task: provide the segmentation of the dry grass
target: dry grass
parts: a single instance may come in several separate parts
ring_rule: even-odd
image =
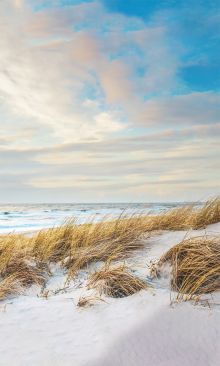
[[[0,238],[0,276],[1,280],[0,285],[0,294],[1,292],[0,300],[7,296],[24,292],[24,289],[34,284],[41,286],[44,286],[48,272],[47,265],[42,262],[40,262],[33,258],[29,245],[29,239],[20,235],[11,235]]]
[[[67,271],[69,279],[73,278],[79,270],[88,266],[91,262],[102,261],[108,264],[115,260],[122,260],[131,255],[133,251],[141,249],[143,245],[143,236],[151,235],[152,231],[163,230],[176,230],[194,228],[196,229],[204,227],[209,224],[220,221],[220,197],[210,201],[201,208],[197,209],[192,206],[178,208],[156,216],[132,215],[129,217],[122,215],[116,220],[78,225],[75,220],[68,221],[60,227],[41,231],[31,237],[24,235],[15,235],[13,234],[0,236],[0,280],[4,281],[15,274],[20,280],[19,284],[24,288],[33,284],[37,284],[43,286],[47,277],[48,269],[48,265],[52,262],[60,263]]]
[[[205,228],[207,225],[214,224],[218,222],[220,222],[220,197],[218,197],[214,199],[209,201],[199,210],[195,214],[192,223],[193,221],[193,226],[191,226],[195,229]]]
[[[78,227],[78,225],[76,225],[74,220],[69,220],[61,226],[57,228],[53,228],[46,230],[39,231],[30,241],[31,250],[33,255],[41,261],[48,262],[57,262],[61,261],[67,257],[71,253],[71,249],[73,245],[78,245],[76,238],[75,238]]]
[[[122,259],[131,254],[131,252],[142,247],[143,243],[140,239],[143,234],[144,229],[143,224],[145,220],[141,217],[133,217],[127,218],[121,217],[116,220],[106,222],[78,225],[73,221],[69,221],[62,226],[57,228],[41,231],[31,238],[23,235],[10,235],[0,237],[0,277],[2,280],[15,273],[19,276],[20,283],[24,288],[34,284],[43,286],[48,272],[48,264],[52,262],[58,262],[67,270],[69,278],[73,278],[79,270],[93,261],[110,261],[116,259]]]
[[[157,265],[160,271],[166,263],[170,263],[172,268],[171,277],[171,288],[179,293],[178,298],[181,298],[185,294],[189,295],[189,298],[194,295],[199,295],[209,293],[220,290],[220,238],[201,237],[198,237],[185,240],[171,248],[160,260]]]
[[[97,296],[81,296],[78,301],[77,306],[82,308],[86,308],[90,307],[94,305],[99,301],[104,301],[104,300]]]
[[[104,222],[79,225],[74,221],[68,222],[59,228],[55,228],[40,232],[30,240],[30,245],[32,249],[32,253],[34,257],[41,261],[50,262],[61,262],[64,267],[68,269],[70,277],[73,277],[77,271],[93,261],[119,259],[129,255],[133,250],[141,248],[143,244],[140,239],[143,233],[147,231],[144,227],[146,223],[146,219],[141,216],[137,217],[133,216],[129,218],[120,217],[117,220]]]
[[[220,222],[220,197],[216,198],[205,203],[201,208],[196,208],[192,205],[189,205],[167,211],[168,212],[152,217],[151,220],[151,228],[149,224],[149,229],[154,230],[176,230],[199,229],[204,228],[208,225]]]
[[[107,296],[116,298],[125,297],[133,294],[143,289],[147,289],[147,284],[145,282],[131,274],[131,273],[127,267],[123,265],[119,265],[117,266],[105,266],[100,270],[94,273],[90,276],[88,284],[88,288],[92,288],[97,289],[100,295],[104,294]]]
[[[20,279],[18,275],[17,274],[13,274],[4,279],[0,282],[0,301],[5,299],[6,298],[11,295],[18,295],[23,293],[23,288],[20,282]]]

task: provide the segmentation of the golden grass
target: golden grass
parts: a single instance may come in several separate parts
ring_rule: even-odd
[[[171,277],[171,285],[172,289],[178,292],[177,298],[181,298],[184,294],[189,295],[189,298],[194,295],[199,295],[209,293],[220,290],[220,238],[201,237],[198,237],[185,240],[171,248],[166,254],[162,256],[158,263],[159,272],[162,269],[165,263],[170,263],[172,268]]]
[[[147,283],[136,277],[132,274],[127,267],[123,265],[113,266],[111,267],[107,265],[100,270],[92,274],[89,279],[88,286],[89,290],[91,288],[97,289],[100,295],[104,294],[107,296],[116,298],[125,297],[133,294],[143,289],[147,289]]]
[[[77,306],[82,308],[86,308],[90,307],[94,305],[99,301],[101,301],[106,302],[103,299],[97,296],[81,296],[78,301]]]
[[[74,277],[78,270],[84,267],[90,263],[99,261],[110,262],[114,260],[121,260],[129,256],[134,251],[143,248],[143,241],[141,238],[144,232],[147,233],[144,228],[144,219],[141,217],[132,217],[130,218],[119,218],[118,220],[89,225],[85,225],[83,228],[84,230],[80,227],[77,228],[79,232],[77,236],[80,237],[80,245],[75,245],[71,248],[71,252],[69,257],[66,261],[65,265],[68,269],[70,278]]]
[[[220,222],[220,196],[207,202],[200,208],[195,209],[194,205],[189,205],[166,211],[168,212],[152,217],[151,218],[151,225],[149,225],[149,229],[154,230],[176,230],[199,229],[204,228],[208,225]]]
[[[4,279],[0,282],[0,300],[4,300],[6,298],[11,295],[18,295],[23,293],[23,288],[21,285],[19,276],[17,274],[13,274]]]
[[[133,251],[141,249],[143,245],[143,238],[155,231],[160,230],[180,230],[192,228],[196,229],[204,227],[209,224],[215,223],[220,221],[220,197],[208,202],[201,208],[195,208],[192,206],[183,207],[176,209],[154,216],[138,215],[140,216],[131,215],[129,218],[122,214],[118,219],[96,223],[92,223],[80,225],[74,220],[69,221],[60,227],[41,231],[31,237],[24,235],[18,235],[12,234],[0,236],[0,281],[4,281],[9,277],[15,275],[20,278],[20,285],[25,288],[33,284],[37,284],[43,287],[48,271],[48,265],[52,262],[58,262],[66,269],[69,279],[73,278],[79,270],[88,266],[91,262],[102,261],[107,264],[115,260],[122,260],[131,255]]]
[[[35,284],[42,286],[44,285],[46,276],[49,271],[47,267],[50,262],[59,262],[67,270],[69,278],[75,277],[77,271],[94,261],[110,261],[116,259],[121,259],[131,254],[131,252],[142,247],[143,244],[140,238],[143,233],[143,217],[137,217],[123,218],[121,217],[116,220],[106,222],[78,225],[73,221],[69,221],[62,226],[57,228],[41,231],[31,238],[24,235],[10,235],[0,237],[0,279],[4,280],[8,276],[15,274],[19,277],[21,286],[26,287]]]
[[[0,237],[0,280],[1,278],[0,287],[0,300],[10,295],[21,293],[23,292],[25,288],[29,287],[33,284],[44,286],[48,272],[47,265],[42,262],[37,261],[32,255],[30,246],[28,246],[29,242],[28,238],[24,237],[21,235],[8,235],[10,236]]]

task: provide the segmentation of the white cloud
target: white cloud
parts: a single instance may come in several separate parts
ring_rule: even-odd
[[[150,196],[170,197],[176,193],[183,194],[185,187],[194,190],[198,182],[199,192],[207,192],[215,187],[218,180],[217,170],[218,143],[216,137],[219,132],[220,114],[219,110],[220,98],[219,93],[209,92],[200,93],[192,92],[187,94],[177,75],[181,59],[181,51],[173,48],[166,25],[144,23],[141,19],[108,13],[99,2],[95,2],[62,8],[54,7],[34,12],[26,0],[0,1],[1,31],[0,44],[0,143],[2,171],[5,175],[5,186],[14,179],[22,188],[39,189],[48,193],[51,188],[59,190],[65,188],[77,193],[82,189],[97,193],[102,187],[104,192],[120,191],[124,197],[135,197],[142,200]],[[23,173],[19,179],[11,178],[10,171]],[[8,161],[5,156],[7,152],[10,156]]]
[[[126,126],[120,122],[126,118],[130,124],[136,109],[143,107],[142,94],[146,91],[154,92],[158,90],[158,78],[169,87],[173,83],[176,67],[175,58],[169,49],[164,29],[147,27],[141,20],[134,18],[130,22],[144,30],[125,31],[129,21],[127,17],[120,15],[109,15],[99,3],[90,3],[62,9],[54,8],[39,12],[33,12],[26,2],[17,0],[13,2],[14,7],[4,3],[0,4],[1,15],[9,20],[1,24],[1,34],[0,49],[1,53],[0,68],[0,105],[6,116],[7,121],[12,120],[11,124],[16,124],[16,130],[23,131],[31,124],[39,130],[30,142],[30,145],[51,145],[62,142],[77,141],[90,138],[101,138]],[[85,103],[91,96],[99,100],[96,110],[86,108]],[[159,48],[166,66],[161,69],[155,68],[159,63],[155,60]],[[148,70],[144,78],[136,77],[136,69],[143,66]],[[73,29],[86,21],[91,30],[85,29],[80,31]],[[134,47],[139,48],[143,56],[137,57],[132,52]],[[9,125],[4,131],[10,136],[11,130]],[[47,138],[39,140],[39,134],[46,134]],[[108,24],[108,32],[102,33],[103,28]],[[118,52],[119,56],[112,60],[112,56]],[[101,16],[97,25],[97,14]],[[20,146],[18,140],[16,146]]]
[[[29,22],[30,10],[26,8],[26,12],[7,14],[15,24],[12,32],[11,27],[11,22],[2,23],[0,47],[1,51],[0,70],[0,105],[6,116],[7,121],[12,120],[5,129],[5,134],[11,135],[12,126],[16,124],[15,129],[26,131],[27,124],[37,127],[40,131],[44,130],[48,135],[47,144],[45,139],[40,140],[38,136],[29,143],[31,144],[51,145],[61,142],[69,142],[92,138],[100,139],[103,135],[120,130],[123,126],[120,122],[119,117],[114,117],[114,110],[108,111],[102,104],[95,110],[84,108],[83,101],[88,97],[82,93],[87,84],[97,83],[94,77],[90,73],[90,63],[102,57],[98,48],[96,39],[87,32],[76,33],[72,31],[70,41],[62,40],[56,43],[48,40],[47,44],[42,45],[30,38],[25,26]],[[7,12],[9,8],[0,3],[0,10]],[[20,146],[18,140],[16,146]]]

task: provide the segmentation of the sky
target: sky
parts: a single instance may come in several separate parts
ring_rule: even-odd
[[[220,193],[220,0],[16,0],[1,0],[0,8],[0,203],[34,202],[148,202],[193,201],[208,199]]]

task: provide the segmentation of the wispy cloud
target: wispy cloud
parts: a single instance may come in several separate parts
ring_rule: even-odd
[[[0,4],[1,25],[0,53],[0,147],[2,167],[5,177],[2,183],[3,199],[11,186],[21,188],[23,201],[27,188],[28,199],[38,191],[37,197],[63,197],[71,193],[71,198],[80,197],[80,191],[88,191],[87,200],[102,188],[101,196],[97,196],[97,200],[107,194],[115,200],[126,199],[132,196],[142,200],[167,199],[177,198],[185,192],[183,197],[194,197],[195,187],[199,186],[197,199],[202,194],[216,193],[218,176],[216,169],[217,164],[220,115],[220,94],[215,90],[199,91],[189,87],[181,77],[180,71],[184,64],[197,63],[200,56],[186,57],[188,49],[181,38],[175,40],[174,28],[180,33],[176,23],[171,18],[172,12],[165,9],[158,11],[149,19],[109,11],[100,1],[82,2],[64,7],[58,2],[39,2],[24,0],[11,0]],[[206,25],[209,30],[215,20],[212,13]],[[170,183],[177,188],[169,189]],[[51,188],[56,194],[48,193]],[[66,187],[66,193],[60,193]]]

